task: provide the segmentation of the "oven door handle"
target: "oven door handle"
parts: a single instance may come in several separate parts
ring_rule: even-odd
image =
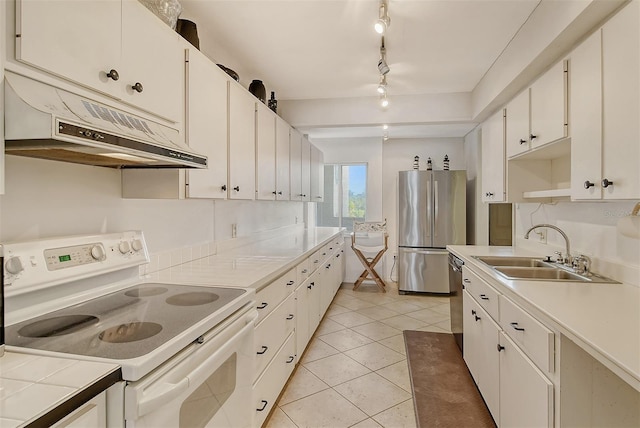
[[[173,400],[189,388],[191,382],[201,382],[204,377],[208,376],[211,369],[212,362],[219,358],[227,352],[230,347],[235,346],[237,341],[243,336],[249,333],[249,331],[254,329],[254,322],[258,315],[257,311],[253,311],[249,314],[244,316],[241,320],[246,324],[235,335],[230,338],[212,354],[199,364],[195,369],[191,371],[176,383],[169,383],[155,382],[154,391],[147,395],[141,396],[137,404],[137,416],[138,418]]]

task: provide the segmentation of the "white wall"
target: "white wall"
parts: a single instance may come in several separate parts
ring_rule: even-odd
[[[481,159],[481,127],[479,126],[464,137],[464,150],[467,175],[467,244],[472,245],[488,245],[488,205],[482,202],[481,183],[482,176]]]
[[[294,224],[297,217],[300,223],[303,218],[303,202],[224,201],[198,200],[150,200],[121,198],[121,173],[113,169],[34,159],[7,156],[5,173],[6,193],[0,197],[0,242],[20,241],[62,235],[104,233],[133,229],[144,230],[150,252],[156,253],[207,242],[231,238],[231,223],[237,223],[239,237],[262,231]]]

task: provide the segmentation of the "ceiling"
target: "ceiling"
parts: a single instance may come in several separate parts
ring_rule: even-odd
[[[261,79],[269,91],[275,91],[278,100],[288,100],[367,97],[375,96],[379,78],[377,64],[380,57],[381,38],[372,28],[378,16],[379,1],[373,0],[179,0],[184,8],[181,17],[197,23],[201,50],[216,62],[222,63],[240,73],[240,82],[246,87],[254,79]],[[385,37],[386,57],[390,70],[387,76],[389,96],[465,92],[472,91],[541,0],[389,0],[390,26]],[[318,130],[319,134],[335,136],[368,136],[367,127],[340,128]],[[411,135],[439,134],[445,129],[441,126],[436,130],[417,124],[404,129]],[[457,133],[468,132],[469,128],[452,125],[448,131]]]

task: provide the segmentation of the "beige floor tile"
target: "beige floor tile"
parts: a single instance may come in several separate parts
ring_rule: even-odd
[[[338,304],[338,305],[346,307],[345,304],[358,299],[352,295],[349,295],[345,293],[337,293],[332,302]]]
[[[444,330],[448,332],[451,332],[451,326],[450,319],[448,319],[446,320],[438,323],[432,324],[436,327],[442,328]]]
[[[374,304],[379,305],[395,302],[397,300],[393,296],[389,295],[391,293],[384,293],[384,294],[380,292],[378,295],[370,293],[364,293],[356,295],[357,298]]]
[[[352,310],[356,310],[376,306],[376,304],[359,299],[355,298],[352,298],[347,301],[341,302],[340,301],[340,305]]]
[[[278,403],[280,406],[329,388],[329,386],[323,382],[311,372],[303,366],[299,366],[296,371],[295,375],[291,378]]]
[[[406,301],[400,300],[396,300],[395,302],[389,303],[382,305],[382,307],[386,308],[399,313],[402,314],[409,312],[414,312],[418,310],[423,309],[422,307],[412,303]]]
[[[369,323],[373,321],[372,319],[366,316],[356,312],[348,312],[342,314],[336,315],[331,317],[331,320],[342,325],[346,327],[354,327],[360,325]]]
[[[329,356],[339,353],[339,351],[316,337],[308,344],[308,345],[306,350],[301,361],[303,363],[314,361]]]
[[[411,398],[411,394],[375,373],[371,373],[336,386],[334,389],[370,416],[374,415],[399,404]]]
[[[340,324],[329,318],[325,317],[321,322],[317,329],[315,335],[319,336],[337,331],[342,330],[346,328],[344,325]],[[347,312],[347,314],[351,314],[353,312]]]
[[[351,428],[380,428],[381,426],[376,421],[371,418],[370,418],[352,426]],[[392,428],[390,427],[389,427],[387,428]]]
[[[384,323],[400,330],[415,330],[428,324],[427,323],[405,315],[398,315],[398,316],[382,320],[380,321]]]
[[[401,354],[406,355],[406,350],[404,338],[403,333],[398,335],[394,336],[378,341],[378,343],[382,344]]]
[[[441,313],[448,316],[450,315],[450,306],[447,302],[446,304],[442,304],[432,307],[431,309],[439,313]]]
[[[420,331],[424,331],[442,333],[450,333],[450,332],[442,328],[435,325],[430,325],[422,327],[421,327],[414,330]]]
[[[437,312],[432,309],[422,309],[417,311],[413,312],[406,313],[405,315],[422,321],[426,324],[434,324],[443,321],[448,320],[450,316]]]
[[[412,398],[393,407],[373,416],[374,419],[384,427],[403,428],[416,428],[415,412]]]
[[[364,375],[371,372],[368,368],[343,354],[338,354],[304,364],[305,367],[322,381],[330,386],[334,386]]]
[[[268,422],[264,427],[267,428],[297,428],[297,426],[280,408],[276,408],[271,415]]]
[[[370,318],[375,320],[379,320],[392,317],[399,314],[396,312],[381,306],[376,306],[357,310],[357,312]]]
[[[378,343],[374,342],[345,352],[346,355],[368,368],[374,371],[406,359],[405,356],[390,349]]]
[[[373,342],[372,340],[364,336],[349,329],[346,329],[320,336],[321,340],[338,350],[342,352]]]
[[[381,322],[374,322],[372,323],[364,324],[359,326],[353,327],[352,330],[369,338],[373,340],[377,341],[400,334],[402,331],[395,328],[387,325]]]
[[[334,390],[329,389],[320,392],[308,397],[293,402],[283,406],[281,408],[294,423],[300,428],[309,427],[346,428],[366,419],[368,416]]]
[[[388,380],[399,386],[408,392],[412,393],[411,382],[407,362],[408,361],[404,360],[399,362],[383,368],[376,371],[376,373]]]
[[[423,308],[429,308],[436,307],[442,305],[449,304],[449,296],[431,296],[413,295],[408,297],[407,301],[411,303],[422,307]]]
[[[344,307],[336,303],[332,303],[331,305],[325,314],[325,317],[328,317],[351,311],[351,310]]]

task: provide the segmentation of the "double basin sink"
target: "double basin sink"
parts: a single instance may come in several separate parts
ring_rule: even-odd
[[[538,280],[555,281],[566,281],[596,283],[617,283],[617,281],[593,273],[585,274],[578,274],[559,264],[539,258],[531,257],[499,256],[472,256],[476,259],[494,269],[497,273],[508,279]]]

